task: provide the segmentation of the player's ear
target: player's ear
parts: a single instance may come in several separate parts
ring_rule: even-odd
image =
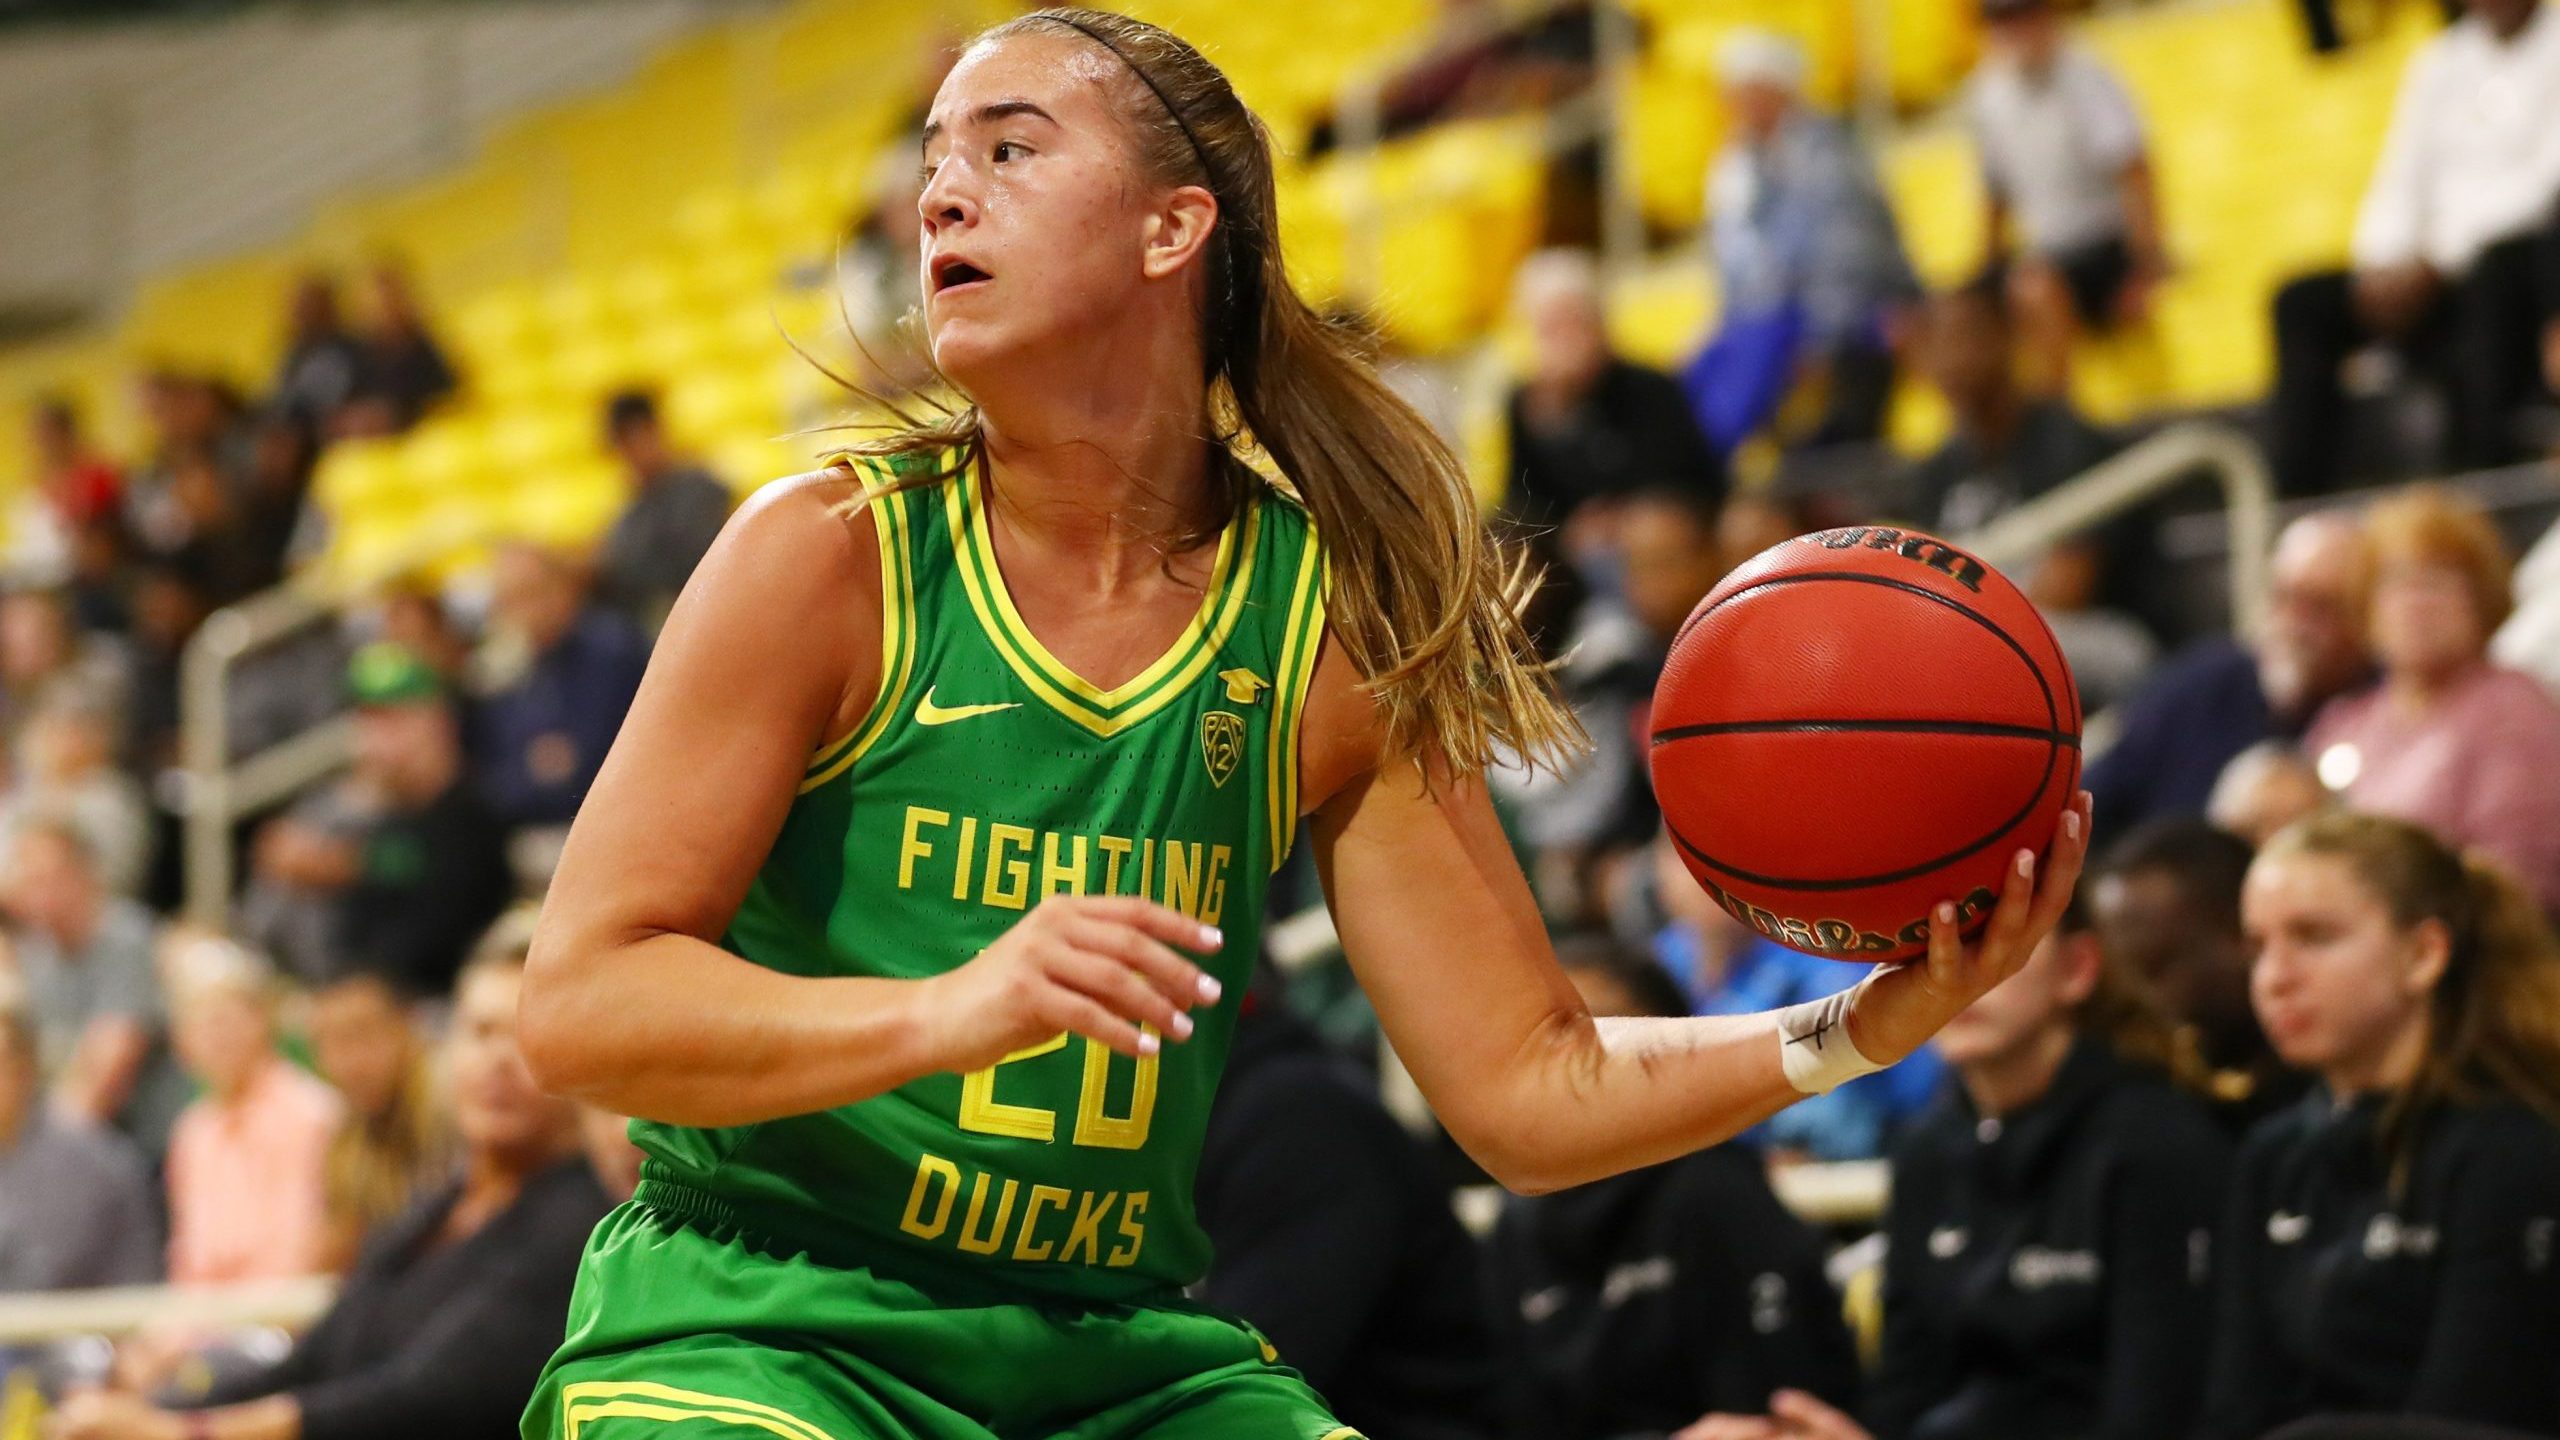
[[[1173,189],[1160,208],[1147,219],[1141,271],[1149,279],[1165,278],[1181,271],[1186,265],[1205,260],[1205,252],[1219,220],[1219,202],[1204,186],[1188,185]]]

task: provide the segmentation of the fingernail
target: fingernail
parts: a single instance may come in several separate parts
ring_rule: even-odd
[[[2076,808],[2065,812],[2062,824],[2065,837],[2076,840],[2079,836],[2081,829],[2081,818]]]
[[[2021,877],[2032,877],[2034,865],[2034,856],[2031,851],[2021,850],[2018,854],[2015,864],[2017,872]]]
[[[1177,1012],[1173,1018],[1172,1031],[1173,1037],[1177,1040],[1188,1040],[1194,1031],[1194,1023],[1186,1013]]]
[[[1136,1047],[1141,1055],[1153,1055],[1159,1052],[1161,1042],[1155,1033],[1141,1029]]]
[[[1220,999],[1223,989],[1221,983],[1214,977],[1204,973],[1199,977],[1198,992],[1203,1003],[1214,1004]]]
[[[1941,902],[1936,908],[1936,917],[1941,923],[1951,925],[1955,923],[1957,918],[1955,906],[1951,903]]]
[[[1202,947],[1206,949],[1218,949],[1224,944],[1222,932],[1218,927],[1203,925],[1200,931]]]

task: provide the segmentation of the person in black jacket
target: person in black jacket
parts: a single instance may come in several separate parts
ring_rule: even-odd
[[[2300,1105],[2263,1121],[2244,1144],[2221,1250],[2222,1286],[2205,1426],[2208,1440],[2254,1440],[2282,1423],[2290,1434],[2435,1435],[2446,1422],[2492,1425],[2535,1436],[2560,1435],[2560,943],[2512,880],[2403,821],[2327,813],[2279,832],[2259,854],[2244,887],[2244,920],[2255,949],[2252,998],[2277,1053],[2322,1082]]]
[[[457,1125],[466,1152],[461,1174],[389,1223],[369,1242],[333,1306],[280,1363],[217,1387],[202,1409],[173,1412],[121,1391],[72,1396],[46,1431],[49,1440],[512,1440],[540,1367],[562,1335],[579,1254],[609,1201],[579,1151],[576,1109],[534,1087],[515,1039],[523,956],[504,952],[472,962],[460,977],[449,1057]]]
[[[2206,1350],[2209,1249],[2230,1160],[2230,1144],[2189,1086],[2205,1079],[2192,1044],[2128,967],[2113,965],[2078,905],[2017,974],[1950,1023],[1935,1042],[1961,1082],[1895,1146],[1884,1280],[1884,1334],[1864,1427],[1807,1396],[1783,1396],[1771,1415],[1698,1428],[1691,1440],[2061,1440],[2173,1440],[2193,1422]]]
[[[1680,1159],[1550,1195],[1513,1199],[1497,1224],[1491,1255],[1495,1322],[1504,1333],[1506,1435],[1543,1440],[1615,1440],[1680,1432],[1710,1412],[1760,1409],[1781,1389],[1806,1390],[1843,1406],[1855,1403],[1858,1364],[1837,1296],[1826,1275],[1823,1240],[1777,1200],[1756,1150],[1728,1143]],[[1688,1013],[1676,984],[1653,962],[1597,937],[1566,940],[1558,957],[1594,1015],[1673,1016]]]
[[[1365,1434],[1402,1440],[1481,1440],[1493,1432],[1486,1400],[1495,1372],[1481,1305],[1481,1260],[1475,1240],[1459,1225],[1431,1157],[1383,1108],[1374,1081],[1330,1050],[1264,986],[1246,1000],[1208,1125],[1196,1185],[1197,1214],[1217,1251],[1199,1295],[1257,1327],[1283,1359],[1326,1394],[1339,1417]]]

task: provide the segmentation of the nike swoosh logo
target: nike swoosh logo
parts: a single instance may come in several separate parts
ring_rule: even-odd
[[[944,707],[936,704],[933,697],[933,688],[929,687],[926,695],[919,700],[914,712],[914,721],[923,726],[937,726],[988,714],[1019,708],[1021,702],[1001,702]]]

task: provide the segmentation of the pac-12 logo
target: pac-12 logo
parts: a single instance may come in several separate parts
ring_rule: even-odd
[[[1202,715],[1201,740],[1204,763],[1214,785],[1222,787],[1234,772],[1242,758],[1246,731],[1244,719],[1239,715],[1225,710],[1211,710]]]

